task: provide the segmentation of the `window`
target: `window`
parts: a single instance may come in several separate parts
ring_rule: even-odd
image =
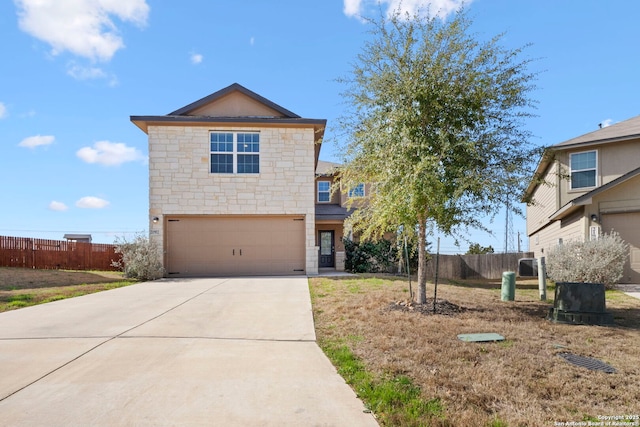
[[[256,174],[260,172],[259,161],[259,143],[260,133],[210,132],[210,139],[211,163],[211,173],[230,174]]]
[[[570,155],[571,181],[571,189],[576,189],[594,187],[596,186],[596,176],[597,158],[596,151],[589,151],[587,152],[575,153]]]
[[[364,197],[365,195],[364,183],[359,183],[356,187],[349,189],[348,193],[348,197],[350,198],[355,197]]]
[[[317,184],[317,194],[318,202],[330,202],[330,182],[328,181],[318,181]]]

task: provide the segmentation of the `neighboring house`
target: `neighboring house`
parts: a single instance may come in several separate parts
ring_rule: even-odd
[[[149,204],[150,238],[163,248],[165,273],[170,277],[220,275],[265,275],[318,274],[319,256],[323,265],[340,265],[341,230],[334,215],[323,211],[314,192],[315,176],[326,120],[303,118],[236,83],[164,116],[132,116],[130,120],[148,135],[149,149]],[[331,246],[332,260],[327,259],[329,236],[334,240]]]
[[[630,245],[630,256],[626,263],[622,283],[640,283],[640,115],[633,118],[595,131],[550,147],[539,163],[535,176],[541,178],[531,182],[525,194],[525,200],[533,202],[527,206],[527,233],[530,239],[529,247],[536,257],[544,256],[555,246],[571,240],[585,241],[589,239],[596,239],[603,233],[609,233],[614,230]]]

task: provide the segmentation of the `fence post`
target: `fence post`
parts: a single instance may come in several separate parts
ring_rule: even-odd
[[[546,301],[547,297],[546,296],[546,268],[545,257],[539,257],[537,261],[538,266],[538,270],[539,292],[541,301]]]

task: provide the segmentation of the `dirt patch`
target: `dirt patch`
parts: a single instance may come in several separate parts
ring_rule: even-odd
[[[457,305],[446,300],[440,299],[435,300],[435,309],[434,307],[434,299],[427,299],[426,304],[418,304],[409,300],[397,301],[391,303],[388,308],[391,310],[397,310],[418,313],[424,315],[438,315],[455,316],[465,311],[465,308]]]

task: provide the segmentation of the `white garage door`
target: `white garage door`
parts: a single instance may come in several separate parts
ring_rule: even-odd
[[[630,253],[629,258],[626,263],[623,278],[619,281],[622,283],[633,283],[640,284],[640,213],[626,213],[622,214],[602,214],[602,228],[604,233],[609,233],[613,230],[619,233],[622,239],[630,245]]]
[[[210,276],[255,275],[290,275],[305,274],[305,222],[303,217],[258,216],[254,217],[187,217],[168,217],[165,222],[166,232],[166,268],[168,277]]]

